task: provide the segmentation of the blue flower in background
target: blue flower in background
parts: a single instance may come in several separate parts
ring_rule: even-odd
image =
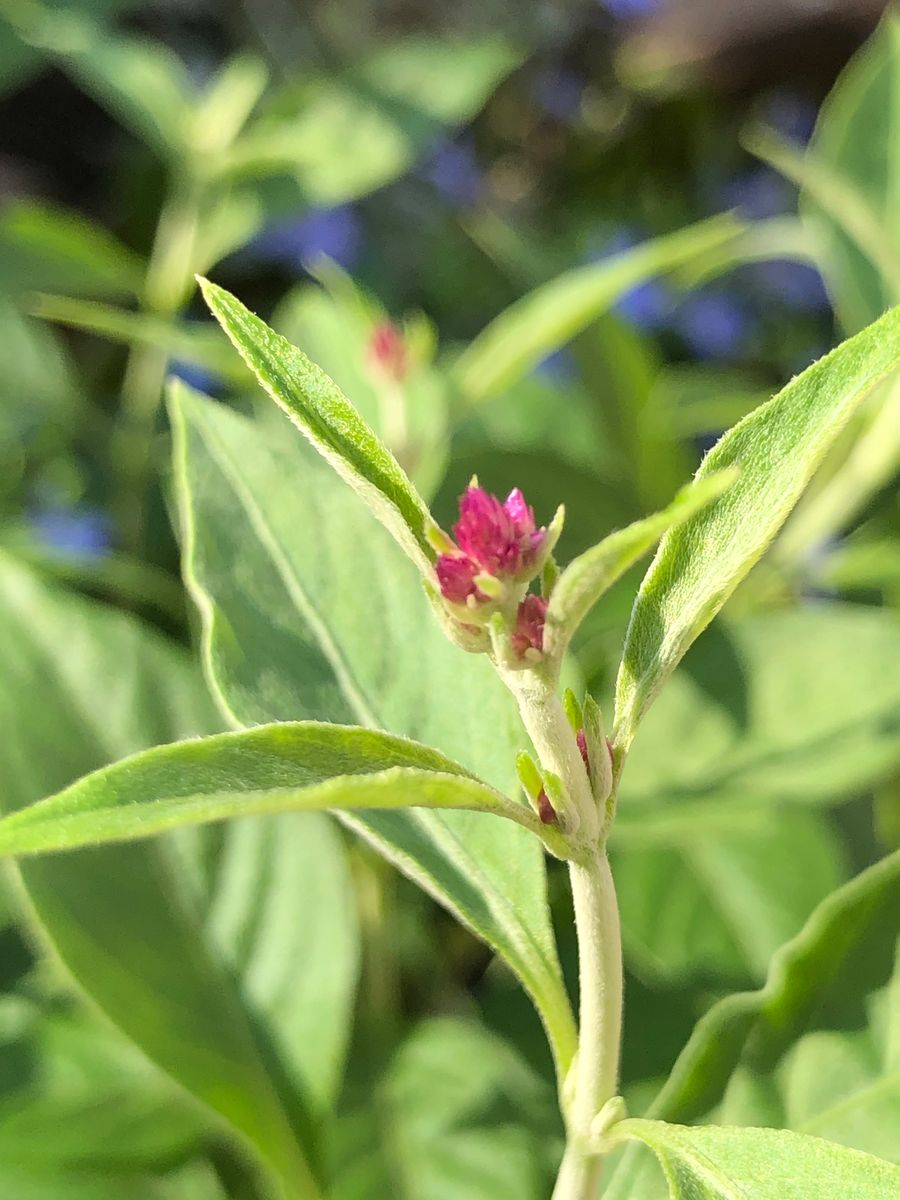
[[[570,121],[579,114],[586,81],[579,75],[561,67],[540,73],[531,90],[534,100],[546,114],[562,122]]]
[[[662,7],[666,0],[598,0],[601,6],[609,12],[614,17],[625,20],[636,19],[651,15]]]
[[[675,305],[675,297],[669,286],[660,278],[651,278],[633,288],[622,296],[613,307],[613,311],[626,322],[641,330],[648,332],[657,332],[667,325]],[[599,254],[593,255],[593,261],[601,261],[623,252],[638,244],[641,239],[634,230],[622,226],[606,241]]]
[[[787,90],[779,90],[771,93],[762,106],[760,116],[762,121],[790,140],[801,145],[806,145],[811,139],[818,114],[817,106],[808,98]]]
[[[547,355],[536,364],[533,373],[551,383],[564,383],[571,382],[578,374],[576,363],[570,351],[563,347]]]
[[[363,245],[363,232],[359,215],[351,205],[342,205],[327,209],[313,209],[302,217],[283,220],[269,226],[252,241],[250,249],[257,257],[281,263],[300,272],[324,254],[346,269],[351,269],[358,260]]]
[[[741,215],[750,220],[762,220],[782,214],[793,206],[795,190],[785,179],[768,167],[762,166],[732,178],[722,190],[722,203],[725,208],[737,209]]]
[[[812,265],[796,261],[779,259],[751,264],[747,268],[757,286],[793,311],[809,313],[824,312],[830,310],[831,304],[820,272]]]
[[[40,509],[31,514],[29,522],[35,535],[48,548],[62,555],[97,559],[105,556],[111,548],[111,527],[108,517],[101,510],[85,506],[66,507],[60,504]]]
[[[697,291],[686,297],[675,314],[674,327],[697,358],[708,360],[725,360],[739,354],[744,348],[753,329],[753,323],[745,308],[737,299],[725,292],[711,291]]]
[[[431,156],[422,166],[421,173],[454,208],[468,208],[476,205],[484,193],[484,179],[480,164],[474,151],[468,143],[459,141],[443,141],[436,146]]]
[[[216,376],[197,363],[176,359],[170,359],[167,368],[167,372],[169,376],[180,380],[196,391],[212,396],[221,394],[223,389],[221,380]]]

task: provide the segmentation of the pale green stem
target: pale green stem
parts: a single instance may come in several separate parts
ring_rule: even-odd
[[[147,495],[152,472],[152,453],[168,358],[166,351],[155,346],[135,345],[130,352],[123,381],[120,410],[111,448],[118,479],[118,515],[125,545],[133,552],[140,553],[145,523]],[[158,316],[174,318],[190,291],[199,211],[199,188],[192,180],[180,178],[174,182],[159,220],[145,282],[144,305],[146,310]]]
[[[558,775],[571,809],[562,815],[574,825],[569,839],[573,852],[569,867],[579,953],[579,1041],[577,1057],[565,1086],[567,1145],[552,1200],[594,1200],[598,1194],[602,1159],[590,1142],[591,1122],[605,1104],[617,1094],[621,1035],[623,980],[620,923],[613,879],[600,835],[601,818],[573,732],[561,702],[548,681],[531,672],[501,673],[517,700],[521,715],[544,769]]]
[[[592,1119],[617,1092],[622,1018],[622,962],[619,917],[613,880],[605,852],[598,849],[587,861],[569,863],[579,951],[579,1044],[569,1110],[567,1146],[552,1200],[593,1200],[598,1195],[601,1158],[586,1147]]]

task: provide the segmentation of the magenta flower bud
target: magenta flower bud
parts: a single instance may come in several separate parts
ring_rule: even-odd
[[[478,600],[487,599],[480,592],[474,582],[475,576],[480,573],[480,566],[470,558],[464,555],[442,554],[437,560],[435,568],[441,592],[445,599],[458,604],[466,604],[469,597],[473,596]]]
[[[545,790],[542,789],[537,800],[539,820],[546,825],[557,824],[557,815]]]
[[[460,500],[460,519],[452,528],[460,548],[480,565],[484,571],[500,576],[515,576],[534,562],[546,535],[546,529],[536,529],[533,512],[519,489],[514,489],[503,505],[495,496],[476,486],[470,486]]]
[[[525,656],[527,651],[531,649],[539,653],[543,652],[543,641],[544,627],[548,603],[543,597],[530,593],[520,604],[517,613],[516,625],[510,637],[511,644],[515,652],[520,658]]]
[[[368,350],[368,359],[371,367],[377,372],[400,384],[405,379],[409,367],[407,349],[402,333],[389,321],[385,320],[376,325],[370,338]]]

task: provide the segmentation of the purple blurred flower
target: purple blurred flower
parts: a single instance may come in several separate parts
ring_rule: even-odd
[[[423,165],[421,173],[453,207],[466,208],[474,206],[483,195],[484,181],[480,165],[472,147],[466,142],[443,141],[436,146],[431,156]]]
[[[586,81],[579,75],[562,67],[558,67],[541,73],[535,81],[532,91],[534,100],[546,114],[561,122],[572,120],[579,112]]]
[[[697,358],[711,360],[727,359],[739,353],[744,347],[752,330],[752,322],[746,310],[739,301],[725,292],[711,291],[697,291],[686,297],[675,314],[674,327]]]
[[[786,259],[779,259],[751,264],[748,268],[754,281],[760,289],[781,301],[784,306],[795,311],[812,313],[828,311],[832,307],[820,272],[813,265]]]
[[[574,357],[566,347],[562,347],[543,357],[534,367],[534,374],[552,383],[564,383],[569,382],[577,376],[577,367]]]
[[[614,304],[613,310],[619,317],[639,330],[650,332],[660,331],[668,322],[675,304],[674,295],[666,283],[658,278],[650,278],[627,292]],[[623,226],[613,233],[594,260],[599,261],[621,253],[638,244],[641,239],[634,231]]]
[[[598,0],[601,6],[607,10],[612,16],[624,20],[638,19],[652,14],[662,8],[666,0]]]
[[[792,141],[804,146],[810,141],[818,115],[817,107],[809,98],[786,90],[772,91],[763,104],[760,114],[762,121]]]
[[[795,191],[789,183],[768,167],[762,166],[732,178],[722,190],[723,207],[737,209],[746,219],[761,220],[780,215],[792,207]]]
[[[100,558],[106,555],[111,547],[111,529],[108,517],[100,510],[85,506],[68,507],[57,505],[39,509],[30,515],[30,525],[37,537],[50,549],[63,555],[90,558]]]
[[[167,372],[170,377],[179,379],[193,389],[209,396],[221,395],[224,390],[221,379],[196,362],[177,359],[170,359],[167,366]]]
[[[359,216],[351,205],[341,205],[330,209],[313,209],[302,217],[283,220],[269,226],[252,242],[251,249],[258,257],[283,264],[297,270],[303,270],[323,254],[347,269],[351,269],[358,259],[362,247],[363,233]]]

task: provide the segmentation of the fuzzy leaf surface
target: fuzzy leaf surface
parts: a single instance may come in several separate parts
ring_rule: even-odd
[[[741,475],[724,495],[665,536],[642,583],[632,613],[616,687],[615,742],[619,751],[626,752],[644,715],[691,643],[706,627],[767,548],[835,438],[874,386],[900,365],[900,308],[895,308],[796,377],[780,393],[725,434],[699,467],[698,480],[729,467],[737,467]]]
[[[426,505],[402,469],[333,381],[300,351],[243,306],[235,297],[208,281],[200,281],[207,304],[262,387],[333,468],[357,492],[422,571],[427,572],[435,555],[425,536],[431,519]]]
[[[40,854],[150,836],[173,828],[250,815],[328,809],[458,808],[520,816],[522,824],[536,824],[529,811],[484,785],[446,757],[413,742],[358,727],[286,722],[147,750],[91,774],[60,793],[0,819],[0,855]]]
[[[431,745],[507,796],[519,794],[514,761],[523,741],[513,703],[487,662],[457,649],[440,632],[416,574],[375,519],[277,415],[255,424],[180,387],[171,401],[176,433],[176,472],[182,517],[186,577],[204,622],[204,651],[209,679],[222,710],[234,727],[310,718],[383,729]],[[569,1061],[574,1039],[572,1018],[561,977],[546,904],[544,859],[538,839],[512,822],[487,820],[482,813],[417,811],[344,814],[340,816],[503,956],[524,983],[545,1020],[559,1064]]]

